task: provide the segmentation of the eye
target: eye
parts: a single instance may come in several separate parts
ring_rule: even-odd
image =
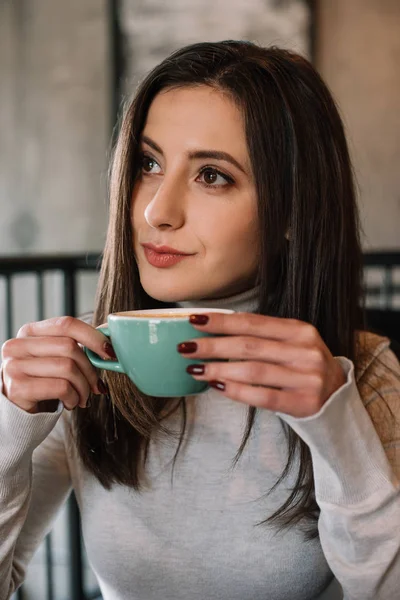
[[[204,167],[200,173],[199,178],[203,178],[203,182],[206,187],[212,187],[216,188],[219,187],[223,187],[234,184],[234,180],[227,175],[222,173],[214,167]]]
[[[142,166],[142,170],[146,173],[159,173],[161,170],[161,168],[156,161],[152,157],[147,155],[143,155],[141,160]]]

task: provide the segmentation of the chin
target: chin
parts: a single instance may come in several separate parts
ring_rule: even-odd
[[[187,297],[190,293],[186,286],[182,286],[176,285],[171,284],[162,286],[160,282],[156,283],[154,281],[150,283],[144,281],[140,281],[145,292],[152,298],[158,301],[165,303],[175,303],[189,299]]]
[[[188,281],[182,283],[170,281],[164,285],[162,285],[159,279],[157,283],[154,279],[150,282],[144,279],[141,279],[141,284],[145,292],[154,299],[164,303],[176,303],[184,301],[190,301],[199,300],[210,295],[210,290],[194,289],[194,286]]]

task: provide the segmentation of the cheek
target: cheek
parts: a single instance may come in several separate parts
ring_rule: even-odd
[[[208,217],[203,220],[197,220],[197,224],[199,235],[208,253],[214,254],[214,257],[224,262],[235,263],[239,265],[247,264],[254,264],[258,251],[258,219],[255,210],[251,207],[247,211],[239,210],[236,205],[231,212],[221,211],[221,214],[214,214],[212,220]]]

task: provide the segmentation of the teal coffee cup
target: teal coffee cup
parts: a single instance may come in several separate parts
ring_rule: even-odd
[[[193,314],[217,312],[229,314],[235,311],[228,310],[196,308],[191,309],[180,308],[176,309],[160,309],[131,311],[112,314],[108,316],[107,326],[97,328],[109,337],[117,357],[117,361],[104,360],[86,347],[85,351],[91,363],[98,368],[126,374],[134,383],[141,392],[150,396],[161,397],[171,397],[195,395],[208,390],[208,382],[194,380],[186,371],[188,365],[198,363],[200,360],[189,360],[178,353],[177,345],[182,342],[201,337],[216,337],[216,334],[209,334],[195,329],[189,322],[189,316]]]

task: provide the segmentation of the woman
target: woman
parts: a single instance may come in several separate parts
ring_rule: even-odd
[[[350,163],[342,123],[329,92],[309,62],[293,53],[243,42],[193,44],[173,54],[149,74],[126,113],[116,149],[111,180],[110,222],[93,325],[68,317],[25,325],[3,348],[3,394],[0,405],[0,492],[0,599],[8,598],[22,581],[26,565],[72,487],[78,497],[87,551],[105,600],[140,598],[309,600],[315,598],[394,599],[400,578],[399,430],[395,422],[399,407],[399,365],[384,338],[361,333],[360,288],[361,265],[357,216]],[[154,399],[142,395],[125,376],[104,372],[100,380],[79,346],[83,345],[112,360],[113,348],[96,327],[114,311],[179,305],[194,313],[192,324],[217,336],[183,343],[176,350],[199,362],[188,370],[194,377],[211,381],[211,391],[194,398]],[[240,314],[196,316],[194,307],[232,308]],[[180,261],[170,260],[173,252],[181,255]]]

